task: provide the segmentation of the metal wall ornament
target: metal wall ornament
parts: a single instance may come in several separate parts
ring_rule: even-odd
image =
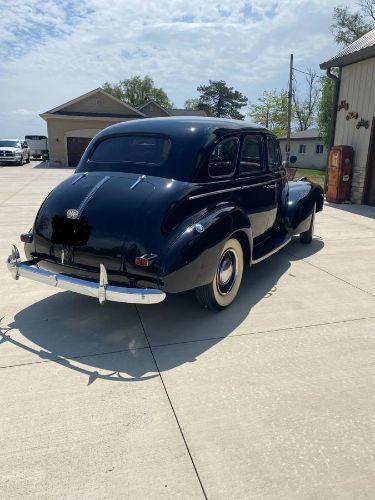
[[[357,120],[359,115],[358,116],[358,112],[349,112],[346,116],[346,120],[353,119]]]
[[[369,120],[365,120],[364,118],[361,118],[358,123],[357,122],[356,128],[359,129],[362,127],[364,127],[366,129],[370,128],[369,127]]]
[[[339,105],[338,103],[337,110],[340,111],[341,109],[345,109],[347,111],[349,109],[349,105],[346,100],[342,100],[340,103]]]

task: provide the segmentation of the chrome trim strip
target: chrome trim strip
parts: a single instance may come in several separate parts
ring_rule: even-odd
[[[291,236],[288,236],[284,241],[282,244],[275,248],[270,252],[266,254],[258,259],[254,260],[252,260],[252,264],[256,264],[261,262],[269,257],[281,249],[288,244],[291,240],[292,239]]]
[[[7,266],[14,279],[19,279],[19,277],[23,277],[55,287],[93,297],[98,299],[101,304],[107,300],[118,302],[144,304],[151,304],[158,303],[164,300],[166,296],[165,292],[158,289],[149,289],[131,288],[109,285],[106,271],[104,266],[100,264],[100,278],[99,283],[97,283],[61,274],[57,274],[38,268],[30,262],[20,262],[18,249],[13,244],[12,249],[12,253],[7,260]]]
[[[73,185],[77,183],[78,181],[87,176],[87,172],[84,172],[79,175],[73,180],[71,184]]]
[[[196,195],[190,196],[189,199],[190,200],[196,199],[204,197],[213,195],[218,194],[234,191],[237,191],[242,189],[242,187],[234,187],[236,188],[231,188],[220,190],[215,191],[207,193],[204,193]]]
[[[132,190],[140,183],[144,181],[146,179],[146,175],[143,175],[139,176],[137,180],[131,185],[129,189]]]
[[[106,176],[100,180],[89,192],[82,201],[78,208],[79,215],[78,218],[81,217],[82,214],[87,205],[90,200],[102,185],[110,179],[110,176]]]
[[[221,190],[214,191],[206,193],[202,193],[197,195],[190,196],[189,199],[190,200],[196,199],[208,196],[234,191],[249,189],[269,184],[271,182],[270,180],[259,183],[250,185],[234,187]]]

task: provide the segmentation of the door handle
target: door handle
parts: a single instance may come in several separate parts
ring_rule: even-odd
[[[277,186],[277,184],[268,184],[263,187],[266,189],[275,189]]]

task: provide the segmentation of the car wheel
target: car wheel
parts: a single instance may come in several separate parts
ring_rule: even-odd
[[[316,208],[316,204],[314,204],[311,220],[309,229],[306,231],[300,234],[300,239],[301,243],[305,244],[309,244],[312,242],[314,231],[315,220]]]
[[[196,289],[196,296],[198,301],[203,307],[218,311],[226,308],[233,302],[238,292],[242,280],[243,270],[243,253],[241,245],[238,240],[232,238],[226,242],[222,251],[213,281],[207,285],[200,287]]]

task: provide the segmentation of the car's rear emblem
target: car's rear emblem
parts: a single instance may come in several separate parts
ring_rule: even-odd
[[[67,210],[66,214],[67,218],[74,219],[78,219],[79,217],[79,211],[75,209],[72,208],[72,209]]]

